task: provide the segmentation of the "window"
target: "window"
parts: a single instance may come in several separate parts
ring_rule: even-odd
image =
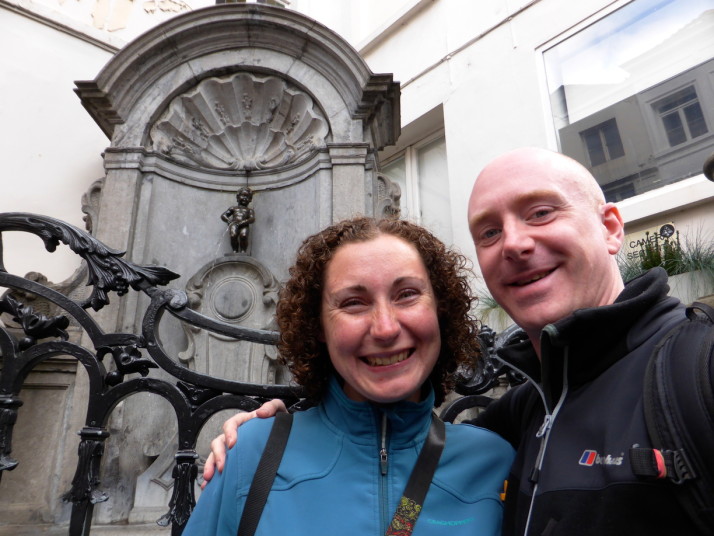
[[[403,218],[415,221],[429,229],[444,242],[449,244],[453,241],[448,173],[447,167],[445,139],[442,132],[409,146],[382,166],[381,172],[391,180],[399,184],[402,192],[401,203],[401,213]]]
[[[714,135],[708,127],[714,120],[714,0],[632,0],[589,25],[575,29],[568,35],[544,46],[542,50],[552,118],[560,150],[588,167],[608,195],[614,199],[622,199],[643,193],[701,173],[703,163],[714,150]]]
[[[661,119],[670,147],[674,147],[694,138],[705,135],[708,131],[701,107],[698,100],[695,88],[690,86],[671,95],[657,102],[654,107]]]
[[[617,124],[614,118],[580,133],[582,139],[586,147],[589,157],[591,165],[595,166],[624,155],[624,151]]]

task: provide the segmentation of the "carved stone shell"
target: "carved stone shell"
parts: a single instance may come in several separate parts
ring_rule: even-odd
[[[303,160],[315,150],[324,147],[329,128],[326,120],[309,95],[275,76],[258,76],[251,73],[239,73],[230,76],[205,79],[190,91],[173,99],[167,110],[153,126],[150,133],[154,149],[179,163],[226,171],[268,169],[275,168]]]

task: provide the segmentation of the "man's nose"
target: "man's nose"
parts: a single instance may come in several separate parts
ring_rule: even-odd
[[[396,310],[393,305],[380,304],[375,307],[372,321],[371,334],[374,338],[381,340],[388,341],[398,336],[401,330],[401,326],[398,319]]]
[[[529,227],[521,222],[513,222],[504,226],[502,231],[503,257],[515,260],[521,260],[532,254],[535,248],[535,241],[529,231]]]

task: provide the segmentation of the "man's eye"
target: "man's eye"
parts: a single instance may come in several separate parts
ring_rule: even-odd
[[[532,219],[542,219],[548,217],[553,211],[553,209],[549,208],[543,208],[537,210],[532,213],[531,218]]]
[[[500,234],[500,229],[492,228],[491,229],[487,229],[485,230],[480,234],[481,240],[490,240],[496,237]]]

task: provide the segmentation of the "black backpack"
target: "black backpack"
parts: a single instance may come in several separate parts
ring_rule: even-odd
[[[637,448],[630,449],[630,461],[636,476],[648,479],[667,479],[675,488],[678,499],[703,534],[714,534],[714,389],[710,359],[714,346],[714,308],[702,303],[695,303],[686,310],[687,319],[671,330],[656,347],[649,361],[645,376],[644,391],[644,407],[646,422],[653,449]],[[701,451],[702,444],[709,447],[707,451]]]

